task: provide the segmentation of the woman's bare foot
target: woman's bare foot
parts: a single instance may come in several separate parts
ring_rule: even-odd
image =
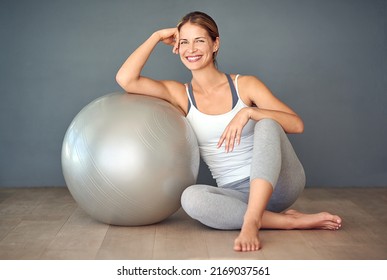
[[[314,214],[307,214],[291,209],[281,213],[270,213],[275,216],[270,216],[271,225],[263,223],[262,228],[288,229],[314,229],[337,230],[341,227],[342,220],[339,216],[331,214],[327,212],[322,212]],[[234,250],[243,252],[260,250],[261,244],[258,235],[259,229],[262,227],[254,221],[249,222],[245,220],[239,235],[234,242]],[[275,217],[277,217],[278,222],[274,225],[272,223]]]
[[[341,226],[342,220],[339,216],[331,214],[327,212],[322,212],[314,214],[308,214],[302,213],[292,209],[291,209],[284,212],[283,214],[290,216],[293,220],[293,229],[317,229],[338,230]]]
[[[259,240],[258,233],[260,226],[253,222],[249,223],[245,222],[238,237],[235,239],[234,244],[234,250],[236,251],[240,251],[244,252],[249,251],[256,251],[260,249],[261,245]]]

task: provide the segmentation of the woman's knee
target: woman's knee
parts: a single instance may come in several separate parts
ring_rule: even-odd
[[[191,205],[195,198],[196,197],[192,197],[195,195],[195,190],[193,187],[195,186],[189,186],[191,187],[187,187],[183,192],[181,198],[181,204],[184,210],[189,209],[193,206]]]
[[[205,187],[202,185],[194,185],[187,187],[183,192],[181,198],[181,205],[185,212],[192,217],[198,215],[198,211],[200,210],[203,198],[203,195],[205,191]]]
[[[263,130],[261,129],[268,130],[266,129],[272,130],[283,131],[283,129],[281,125],[276,121],[274,119],[266,118],[258,121],[255,125],[255,130]]]

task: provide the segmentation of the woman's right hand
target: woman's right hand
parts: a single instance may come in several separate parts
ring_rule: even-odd
[[[162,42],[167,45],[169,45],[173,47],[172,51],[174,54],[178,54],[179,44],[179,33],[177,28],[166,28],[168,29],[164,29],[156,31],[160,39],[160,42]]]

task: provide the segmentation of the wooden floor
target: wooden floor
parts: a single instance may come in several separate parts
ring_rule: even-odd
[[[92,219],[81,209],[76,204],[66,188],[41,188],[17,189],[1,188],[0,193],[0,259],[16,260],[23,259],[56,259],[69,259],[73,260],[86,259],[107,259],[111,260],[126,259],[148,260],[223,259],[266,259],[271,260],[284,259],[305,260],[311,259],[324,260],[362,260],[387,259],[387,188],[307,188],[294,206],[298,210],[312,212],[327,210],[340,215],[344,220],[342,229],[336,232],[319,230],[262,230],[260,234],[264,249],[256,252],[238,253],[232,250],[233,241],[239,231],[219,231],[208,228],[191,219],[181,210],[159,224],[140,227],[120,227],[103,224]]]

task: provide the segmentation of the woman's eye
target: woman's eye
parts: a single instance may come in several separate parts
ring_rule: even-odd
[[[186,41],[182,41],[181,40],[180,45],[187,44],[187,42]]]

